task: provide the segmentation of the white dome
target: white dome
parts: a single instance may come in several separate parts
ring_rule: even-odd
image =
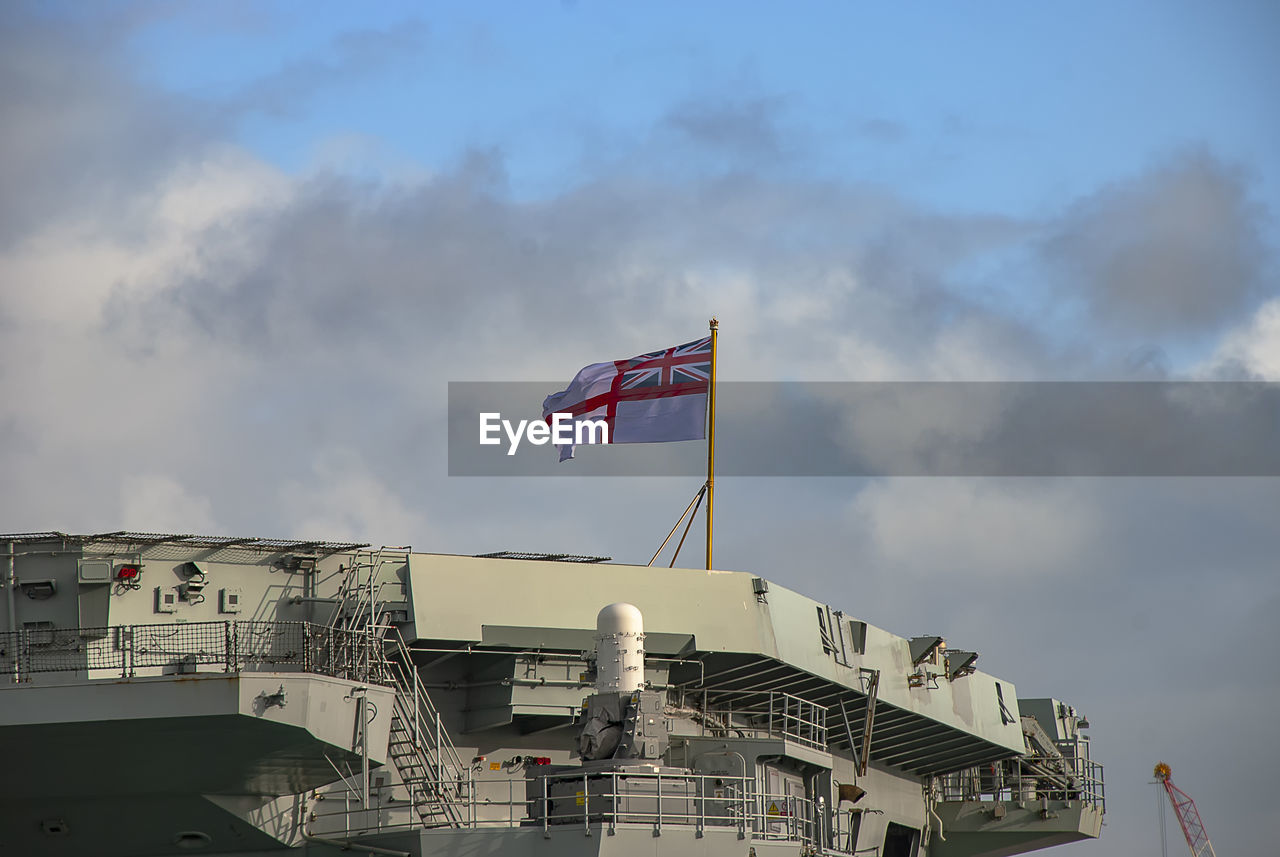
[[[644,687],[643,617],[639,609],[630,603],[615,603],[606,606],[599,611],[597,619],[596,650],[597,692],[633,692]]]
[[[607,605],[599,611],[597,618],[597,634],[643,634],[643,618],[640,610],[635,606],[629,603],[620,602]]]

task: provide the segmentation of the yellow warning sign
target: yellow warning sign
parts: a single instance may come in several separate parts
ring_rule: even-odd
[[[491,771],[497,771],[501,770],[501,762],[490,762],[489,767]]]
[[[581,806],[585,805],[585,799],[583,791],[576,791],[576,805]]]
[[[780,815],[780,812],[776,803],[771,803],[768,810],[768,814],[774,816]]]

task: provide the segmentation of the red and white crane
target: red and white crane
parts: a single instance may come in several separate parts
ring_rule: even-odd
[[[1171,779],[1171,767],[1160,761],[1153,770],[1157,781],[1163,787],[1174,810],[1193,857],[1216,857],[1213,847],[1206,832],[1193,799],[1174,785]]]

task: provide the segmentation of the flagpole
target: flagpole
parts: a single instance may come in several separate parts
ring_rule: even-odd
[[[713,563],[714,483],[715,427],[718,320],[714,318],[709,320],[711,353],[710,365],[708,430],[708,460],[706,485],[707,489],[706,540],[706,570],[712,569]]]

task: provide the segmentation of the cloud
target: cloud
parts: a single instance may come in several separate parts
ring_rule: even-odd
[[[1226,335],[1202,372],[1212,375],[1236,375],[1270,381],[1280,381],[1280,298],[1273,298],[1260,306],[1249,321]]]
[[[91,16],[91,20],[51,20],[20,4],[4,4],[0,12],[0,112],[5,128],[0,147],[0,248],[55,218],[107,219],[139,203],[137,189],[164,179],[176,160],[225,131],[198,107],[136,83],[123,56],[123,42],[147,16],[137,9],[121,16]]]
[[[293,115],[299,103],[316,93],[338,86],[357,84],[386,67],[420,57],[427,47],[428,28],[420,21],[410,20],[384,30],[362,30],[343,33],[322,51],[287,63],[219,102],[220,109],[235,117],[251,112],[261,112],[277,117]]]
[[[312,469],[300,479],[286,483],[280,490],[280,502],[296,507],[295,532],[331,540],[343,539],[381,544],[404,544],[405,534],[430,535],[433,529],[420,515],[408,507],[392,486],[369,471],[358,451],[350,449],[328,448],[317,452]],[[317,493],[312,486],[324,483],[326,489]]]
[[[784,153],[784,138],[778,127],[778,116],[785,103],[784,99],[777,97],[760,97],[751,99],[713,99],[709,98],[687,101],[672,108],[665,117],[665,125],[698,145],[755,158],[775,159]]]
[[[222,530],[214,515],[212,504],[209,498],[193,494],[172,478],[157,473],[126,477],[120,489],[120,514],[122,527],[134,531],[167,533],[219,534]]]
[[[1025,586],[1068,569],[1100,529],[1091,493],[1073,481],[1050,482],[1010,480],[899,479],[877,482],[860,492],[848,506],[848,522],[867,539],[871,563],[886,571],[922,579],[942,577],[974,581],[994,579]]]
[[[1207,153],[1198,151],[1180,156],[1136,178],[1109,185],[1074,204],[1062,218],[1052,224],[1044,252],[1048,261],[1060,271],[1062,287],[1075,293],[1095,321],[1114,331],[1132,331],[1144,336],[1213,332],[1247,312],[1262,293],[1269,253],[1260,228],[1261,210],[1251,198],[1246,175]]]

